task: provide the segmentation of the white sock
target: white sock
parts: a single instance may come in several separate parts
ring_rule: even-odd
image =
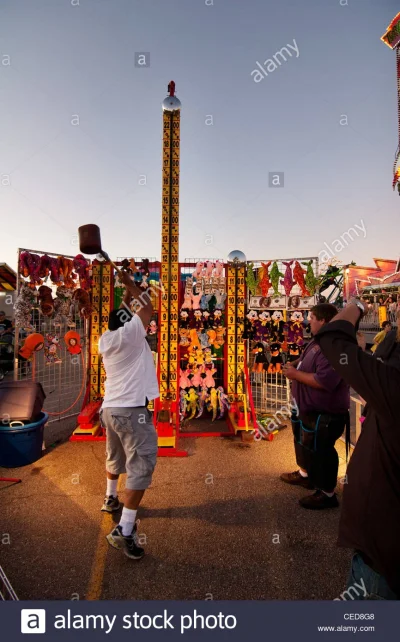
[[[304,478],[307,478],[308,476],[309,475],[305,472],[303,472],[300,468],[299,471],[300,475]]]
[[[329,493],[324,491],[322,491],[325,495],[329,497],[333,497],[334,493],[334,492]]]
[[[137,510],[129,509],[124,507],[122,513],[121,519],[119,524],[122,529],[122,533],[124,536],[128,536],[132,533],[136,518]]]
[[[107,484],[106,495],[107,497],[111,496],[116,497],[117,495],[117,491],[118,479],[116,480],[111,480],[107,478]]]

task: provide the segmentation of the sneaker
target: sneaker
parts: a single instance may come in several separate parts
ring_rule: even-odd
[[[138,546],[137,533],[137,522],[136,522],[132,533],[129,537],[122,534],[122,529],[120,525],[117,525],[114,529],[106,538],[109,544],[116,549],[123,549],[124,554],[131,559],[141,559],[144,555],[144,549]]]
[[[301,486],[308,489],[313,490],[315,487],[311,483],[308,477],[303,477],[300,473],[298,469],[297,471],[290,473],[283,473],[280,477],[281,480],[287,484]]]
[[[104,498],[104,502],[101,511],[111,513],[117,511],[120,507],[120,503],[118,497],[111,496],[107,496]]]
[[[329,498],[326,494],[319,490],[317,490],[314,494],[305,497],[299,500],[299,504],[306,509],[319,510],[333,508],[337,508],[339,504],[336,494]]]

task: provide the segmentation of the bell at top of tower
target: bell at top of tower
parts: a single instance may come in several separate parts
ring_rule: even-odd
[[[179,100],[175,95],[175,82],[171,81],[168,86],[169,95],[165,98],[162,104],[163,111],[176,111],[180,110],[181,106],[181,102]]]

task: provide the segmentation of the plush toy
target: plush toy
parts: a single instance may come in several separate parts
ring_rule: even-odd
[[[271,335],[275,342],[282,342],[284,339],[284,325],[283,314],[280,310],[276,310],[272,315],[271,320],[272,318],[271,331]]]
[[[290,296],[290,293],[294,285],[294,283],[291,265],[293,264],[294,260],[292,260],[288,262],[283,262],[283,264],[286,268],[284,278],[281,282],[281,285],[283,285],[285,292],[286,296]]]
[[[50,278],[52,282],[52,283],[56,285],[61,284],[60,271],[59,261],[58,258],[54,257],[49,257],[49,262]]]
[[[209,347],[209,338],[205,330],[204,329],[198,334],[200,343],[202,349]]]
[[[242,335],[242,339],[248,339],[253,340],[256,330],[256,323],[258,320],[258,314],[255,310],[251,310],[246,316],[244,320],[244,331]]]
[[[57,288],[56,293],[56,297],[54,301],[54,308],[55,314],[54,319],[55,325],[61,325],[64,316],[66,318],[68,327],[69,326],[74,328],[75,324],[70,313],[70,309],[73,293],[71,289],[69,289],[63,285],[62,285]]]
[[[193,316],[194,318],[194,326],[196,330],[201,330],[203,327],[203,319],[201,310],[197,310],[197,308],[194,312]]]
[[[270,273],[271,285],[272,283],[273,291],[273,295],[275,296],[279,296],[279,281],[280,277],[284,277],[284,275],[279,270],[277,262],[275,261],[272,266]]]
[[[193,310],[200,310],[200,301],[202,297],[203,293],[201,289],[195,294],[193,293],[191,294],[192,306]]]
[[[62,256],[58,256],[59,266],[59,271],[61,279],[65,287],[73,289],[76,285],[75,281],[77,277],[73,271],[73,262],[72,260]]]
[[[54,311],[54,304],[52,296],[52,290],[48,287],[43,285],[40,286],[38,291],[39,293],[39,299],[40,307],[41,311],[44,316],[51,317]]]
[[[216,310],[224,310],[225,306],[225,302],[227,294],[224,292],[220,292],[222,291],[218,290],[215,292],[216,304]]]
[[[209,347],[208,347],[203,350],[204,360],[205,365],[213,363],[212,358],[211,348]]]
[[[189,392],[185,395],[185,399],[187,402],[187,410],[190,414],[188,418],[189,420],[194,418],[197,412],[198,412],[199,404],[199,399],[197,394],[194,388],[190,388]]]
[[[32,264],[31,260],[31,256],[29,252],[23,252],[20,254],[19,261],[19,271],[20,275],[26,278],[30,275],[31,266]]]
[[[31,319],[31,315],[32,309],[36,301],[36,298],[34,292],[27,284],[23,283],[18,296],[14,305],[15,317],[15,326],[19,328],[24,328],[28,330],[32,330]]]
[[[44,343],[45,341],[43,335],[38,333],[32,333],[25,339],[24,343],[19,352],[19,355],[28,360],[32,360],[34,352],[38,352],[44,348]]]
[[[29,286],[32,288],[42,285],[42,280],[39,275],[40,269],[41,257],[36,254],[28,252],[22,252],[20,256],[20,274],[25,277],[30,277]]]
[[[221,326],[217,326],[215,330],[216,334],[215,341],[214,339],[213,345],[216,349],[220,348],[224,345],[225,341],[225,336],[226,328]]]
[[[216,339],[216,331],[213,329],[211,328],[207,330],[207,334],[209,338],[209,343],[210,345],[214,344],[214,343]]]
[[[46,340],[44,349],[46,360],[46,365],[54,364],[63,362],[62,361],[59,356],[58,349],[59,351],[59,338],[55,336],[51,335],[46,335]]]
[[[205,276],[210,279],[213,273],[214,265],[212,261],[208,261],[206,265],[206,271]]]
[[[179,328],[180,341],[179,344],[180,346],[187,347],[190,345],[190,340],[189,329],[185,328]]]
[[[254,263],[250,262],[247,267],[246,283],[249,291],[251,295],[254,295],[256,291],[257,286],[257,282],[254,273],[253,268],[254,270]]]
[[[304,320],[302,312],[298,311],[295,311],[291,314],[289,322],[287,325],[287,338],[289,343],[296,343],[302,346],[304,342],[303,335],[303,322]]]
[[[181,310],[191,310],[192,308],[192,292],[190,291],[185,291],[184,295],[184,299],[183,303],[181,307]]]
[[[201,417],[203,415],[204,409],[208,403],[210,396],[207,390],[205,387],[200,390],[198,397],[199,401],[199,411],[195,418],[197,418]]]
[[[268,270],[272,262],[270,261],[266,263],[261,263],[262,268],[259,268],[258,277],[259,277],[258,282],[258,286],[261,290],[262,297],[267,297],[269,289],[271,288],[272,284],[270,280],[269,274]]]
[[[222,312],[220,309],[216,309],[213,316],[213,325],[214,329],[222,325]]]
[[[180,414],[181,420],[185,417],[187,408],[186,394],[185,390],[180,390]]]
[[[218,394],[215,388],[211,388],[209,401],[207,405],[207,409],[211,412],[212,412],[212,421],[216,421],[215,420],[217,416],[218,408]]]
[[[230,410],[230,404],[228,395],[224,392],[223,386],[219,386],[217,389],[217,395],[219,410],[220,410],[219,417],[221,420],[224,416],[225,412]]]
[[[297,360],[300,357],[301,353],[301,348],[298,344],[294,343],[290,343],[288,346],[288,356],[287,358],[288,362],[292,362]]]
[[[268,341],[271,334],[271,317],[269,311],[263,311],[258,315],[258,319],[255,325],[255,331],[256,329],[255,335],[257,340],[262,341]]]
[[[215,264],[214,276],[218,278],[222,277],[222,274],[224,266],[223,262],[217,260]]]
[[[293,272],[294,281],[299,287],[301,291],[301,297],[307,296],[311,296],[306,286],[304,275],[306,274],[306,270],[303,269],[298,261],[296,261],[295,266]]]
[[[188,316],[189,316],[187,311],[183,309],[182,309],[180,313],[180,320],[179,324],[181,328],[188,328],[189,322]]]
[[[281,345],[278,341],[270,345],[271,360],[268,369],[268,373],[280,373],[282,370],[282,366],[283,362],[281,354]]]
[[[191,341],[191,347],[192,349],[196,348],[197,349],[201,349],[201,347],[197,330],[195,329],[191,329],[189,332],[190,337]]]
[[[307,262],[302,262],[303,265],[307,267],[305,280],[305,284],[309,293],[311,296],[315,294],[316,288],[318,284],[319,279],[315,277],[312,266],[313,261],[311,260]]]
[[[87,290],[91,289],[92,282],[89,274],[90,266],[89,261],[84,258],[82,254],[78,254],[73,260],[73,267],[75,271],[79,278],[79,284],[82,289]]]
[[[208,300],[207,295],[203,293],[200,302],[200,309],[206,311],[204,310],[208,310]]]
[[[252,372],[256,373],[260,373],[266,368],[265,366],[268,362],[265,352],[265,348],[263,342],[257,342],[255,346],[253,347],[252,352],[255,356],[253,365]]]
[[[215,386],[215,381],[213,376],[217,371],[217,369],[213,367],[212,363],[211,365],[207,365],[205,368],[205,376],[206,374],[205,380],[205,384],[207,388],[214,388]]]
[[[189,368],[185,370],[180,369],[180,376],[179,387],[183,389],[189,388],[191,384],[190,385],[190,380],[188,379],[188,375],[191,374],[191,370]]]
[[[149,259],[145,258],[142,261],[140,271],[140,272],[143,278],[145,276],[148,278],[150,276],[149,263]]]
[[[90,302],[89,294],[84,290],[82,288],[78,288],[73,294],[73,301],[77,301],[80,315],[82,318],[87,319],[91,316],[92,312],[92,308]]]
[[[198,279],[202,278],[201,277],[204,266],[204,262],[198,262],[196,265],[195,271],[192,273],[192,277]]]
[[[50,272],[50,257],[46,254],[45,254],[41,256],[39,266],[39,275],[40,279],[42,279],[46,282],[49,276]]]
[[[81,353],[81,349],[80,336],[78,332],[70,330],[65,334],[64,339],[68,352],[73,355]]]
[[[203,313],[203,328],[207,330],[210,326],[210,320],[209,322],[210,316],[210,312],[207,310],[206,309]]]

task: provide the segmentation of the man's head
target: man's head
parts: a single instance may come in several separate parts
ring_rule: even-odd
[[[390,331],[391,329],[391,323],[388,321],[384,321],[382,324],[382,331],[383,329],[386,333]]]
[[[310,323],[311,333],[314,335],[319,331],[321,327],[330,322],[333,318],[338,313],[337,309],[334,305],[327,303],[320,303],[311,308],[309,317]]]
[[[128,321],[130,321],[133,315],[127,308],[122,308],[118,309],[115,309],[110,312],[108,323],[108,328],[110,331],[114,331],[122,327]]]
[[[6,315],[4,311],[0,311],[0,320],[3,321],[5,319]]]

